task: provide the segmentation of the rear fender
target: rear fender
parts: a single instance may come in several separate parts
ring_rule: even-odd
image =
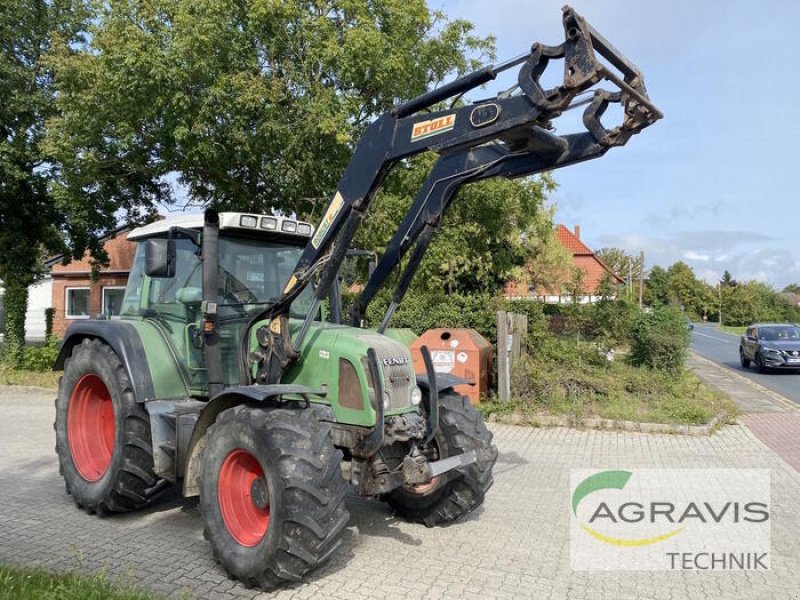
[[[262,405],[265,409],[282,405],[281,398],[285,393],[303,397],[307,402],[309,396],[323,396],[325,391],[312,389],[302,385],[286,384],[240,386],[227,388],[211,400],[200,413],[197,420],[184,456],[187,457],[184,475],[183,493],[185,497],[197,496],[199,492],[198,477],[201,467],[201,456],[206,440],[205,434],[220,413],[241,404]],[[325,411],[322,419],[332,421],[336,419],[329,406],[317,405],[317,410]]]
[[[138,402],[144,402],[154,397],[154,390],[152,378],[142,342],[138,332],[132,325],[119,320],[86,320],[73,323],[67,331],[52,370],[64,370],[66,359],[71,356],[73,349],[85,339],[98,339],[111,347],[123,363],[132,385],[134,394]]]

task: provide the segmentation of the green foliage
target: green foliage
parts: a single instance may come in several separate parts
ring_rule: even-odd
[[[593,417],[640,422],[695,424],[707,423],[717,415],[727,416],[735,414],[735,408],[728,398],[709,390],[692,374],[682,369],[676,374],[634,366],[622,358],[609,362],[593,343],[575,344],[572,340],[554,339],[550,354],[542,355],[533,354],[522,362],[512,375],[513,401],[509,404],[487,403],[481,408],[487,413],[518,413],[524,421],[535,423],[537,415],[565,415],[577,426],[586,418]]]
[[[629,344],[634,321],[639,311],[638,307],[631,299],[623,297],[617,300],[602,299],[589,307],[591,328],[594,336],[600,345],[607,348],[618,348]]]
[[[657,307],[649,313],[643,312],[639,313],[634,320],[631,338],[630,359],[632,364],[636,366],[642,366],[676,375],[682,372],[687,354],[690,341],[690,334],[687,328],[685,315],[673,307]]]
[[[782,291],[783,293],[787,293],[800,294],[800,284],[794,283],[787,285]]]
[[[45,308],[45,338],[48,339],[52,336],[53,328],[55,313],[55,308],[51,307]]]
[[[652,267],[645,283],[644,296],[644,302],[650,306],[660,306],[669,304],[670,300],[669,277],[666,270],[657,265]]]
[[[51,335],[43,346],[29,346],[24,348],[24,357],[22,363],[22,367],[27,370],[41,372],[48,371],[52,369],[58,354],[61,344],[61,340]]]
[[[60,167],[55,187],[60,202],[70,203],[80,198],[106,218],[108,202],[119,203],[128,212],[178,200],[184,194],[169,181],[175,174],[192,199],[221,208],[262,212],[270,206],[311,219],[320,216],[358,139],[370,122],[397,103],[418,95],[456,74],[471,70],[493,54],[493,40],[476,37],[467,21],[446,19],[442,13],[429,10],[424,0],[388,0],[378,3],[341,0],[319,3],[300,1],[232,3],[225,0],[154,2],[110,1],[98,4],[84,44],[75,51],[61,44],[50,56],[60,94],[57,103],[61,114],[51,121],[47,145]]]
[[[794,322],[800,321],[800,307],[768,285],[758,281],[738,282],[732,286],[723,286],[721,292],[722,311],[724,324],[728,325],[745,326],[757,321]]]
[[[530,301],[507,301],[500,297],[484,295],[444,294],[416,293],[412,292],[408,294],[392,319],[390,327],[411,329],[418,335],[429,329],[442,327],[475,329],[494,345],[497,341],[497,311],[503,311],[524,314],[528,316],[528,336],[527,345],[533,352],[549,343],[548,322],[541,303]],[[367,311],[367,326],[376,327],[381,321],[388,305],[388,293],[385,291],[378,295]],[[346,297],[343,301],[345,315],[349,309],[348,305],[353,300]]]
[[[498,301],[489,296],[483,295],[409,293],[394,315],[390,327],[409,328],[418,334],[432,328],[443,327],[461,327],[475,329],[494,344],[496,340],[496,313]],[[367,320],[369,326],[376,326],[380,323],[388,305],[388,293],[384,292],[368,307]]]
[[[6,290],[5,356],[16,365],[21,361],[24,338],[24,313],[27,302],[27,287],[35,281],[40,272],[40,258],[43,248],[49,252],[58,252],[64,247],[56,225],[62,220],[48,190],[49,158],[42,147],[47,120],[54,115],[52,75],[44,63],[44,56],[51,48],[53,32],[72,41],[84,15],[81,1],[16,0],[4,3],[0,16],[0,276]]]
[[[492,295],[529,263],[541,254],[552,255],[547,249],[553,246],[552,212],[544,208],[546,193],[554,188],[554,184],[548,176],[519,180],[493,179],[468,185],[461,189],[445,216],[439,230],[422,263],[413,284],[417,291],[433,294],[445,289],[448,293]],[[387,179],[355,241],[356,246],[381,253],[399,226],[416,192],[420,189],[436,158],[428,154],[396,167]]]
[[[5,282],[4,310],[5,310],[3,351],[2,358],[11,365],[17,367],[22,364],[25,340],[25,318],[27,307],[28,294],[26,286],[20,285],[18,277]]]

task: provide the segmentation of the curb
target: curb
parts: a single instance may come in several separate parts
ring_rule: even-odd
[[[722,422],[722,417],[718,414],[709,423],[701,425],[691,425],[639,422],[599,418],[591,418],[579,419],[563,416],[538,415],[528,416],[517,413],[506,415],[498,415],[493,413],[489,415],[488,422],[493,423],[522,426],[543,427],[563,427],[575,429],[586,429],[612,431],[621,431],[645,433],[663,433],[695,436],[710,435]]]
[[[747,385],[770,398],[782,406],[790,409],[795,412],[800,412],[800,406],[774,391],[765,387],[727,367],[718,364],[690,350],[690,354],[693,358],[706,365],[712,367],[730,377]]]
[[[57,388],[53,388],[38,386],[18,384],[0,384],[0,388],[11,389],[11,390],[22,391],[30,390],[37,391],[45,391],[55,393],[59,392]]]

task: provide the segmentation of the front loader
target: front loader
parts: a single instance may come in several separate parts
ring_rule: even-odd
[[[491,177],[520,177],[598,157],[662,117],[649,99],[639,70],[571,9],[564,8],[565,42],[555,47],[534,44],[529,53],[497,66],[487,67],[392,109],[367,127],[318,226],[283,216],[213,212],[162,220],[129,233],[137,248],[120,319],[78,321],[69,328],[55,366],[64,370],[56,403],[56,448],[67,489],[79,507],[100,515],[139,509],[173,483],[186,497],[199,496],[206,537],[227,573],[247,584],[267,589],[299,580],[335,552],[349,517],[343,499],[348,490],[387,501],[400,516],[431,526],[451,522],[480,506],[491,483],[497,451],[478,411],[452,389],[461,379],[435,372],[427,348],[422,351],[427,373],[417,376],[402,337],[388,326],[447,210],[462,185]],[[354,306],[348,326],[341,323],[337,273],[383,179],[395,162],[426,151],[438,153],[437,161]],[[363,312],[394,269],[413,247],[378,330],[363,329]],[[518,66],[518,91],[473,104],[455,106],[461,95]],[[552,124],[563,112],[584,104],[584,132],[556,135]],[[563,84],[544,90],[539,79],[552,59],[564,61]],[[618,126],[608,129],[600,120],[610,104],[620,104],[624,117]],[[449,100],[452,108],[427,112]],[[597,87],[604,80],[613,86],[612,92]]]

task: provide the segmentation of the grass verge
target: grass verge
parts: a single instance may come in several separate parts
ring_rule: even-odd
[[[512,378],[513,401],[503,404],[493,401],[481,403],[481,409],[486,417],[495,412],[497,416],[519,414],[525,422],[537,416],[563,416],[576,425],[589,418],[597,418],[644,423],[658,423],[682,425],[703,425],[720,416],[722,422],[731,422],[737,413],[736,406],[727,395],[707,387],[692,373],[686,370],[676,375],[630,365],[624,359],[605,364],[586,362],[573,365],[546,363],[523,362]]]
[[[131,587],[120,587],[112,584],[102,575],[91,577],[83,577],[75,575],[54,575],[42,569],[21,569],[0,564],[0,600],[42,600],[153,600],[154,596]]]
[[[726,326],[724,325],[719,327],[720,331],[727,333],[737,335],[743,335],[747,327],[743,326]]]
[[[36,371],[21,369],[15,369],[11,367],[6,363],[0,362],[0,385],[10,385],[33,386],[46,388],[56,390],[58,386],[58,380],[63,372],[45,371]]]

